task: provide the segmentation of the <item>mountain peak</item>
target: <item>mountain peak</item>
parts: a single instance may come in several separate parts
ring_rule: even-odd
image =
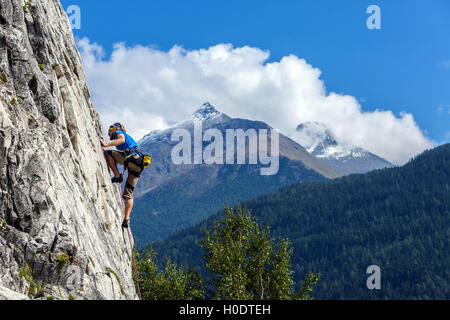
[[[149,133],[139,140],[139,144],[144,144],[152,142],[163,139],[167,139],[167,135],[175,128],[182,128],[191,127],[195,121],[207,121],[209,125],[215,123],[219,123],[227,121],[231,118],[215,109],[209,102],[206,102],[188,118],[180,121],[169,123],[169,127],[163,130],[154,130]]]
[[[312,154],[320,158],[335,158],[337,159],[349,156],[354,157],[363,157],[368,156],[370,152],[360,147],[344,141],[335,138],[333,134],[326,125],[316,122],[306,122],[298,125],[296,132],[297,136],[296,137],[300,144],[308,150]]]
[[[191,118],[195,119],[196,120],[204,120],[208,119],[215,118],[221,115],[222,113],[220,112],[212,106],[209,102],[205,102],[198,110],[194,112]]]
[[[340,140],[335,138],[331,131],[323,124],[315,122],[306,122],[299,125],[296,131],[291,137],[306,149],[310,153],[334,167],[344,174],[357,173],[363,173],[371,170],[393,166],[389,162],[377,156],[362,148]]]
[[[338,143],[328,128],[324,125],[320,123],[316,122],[306,122],[299,125],[296,130],[298,132],[302,135],[303,140],[301,144],[307,149],[311,149],[310,153],[318,147],[325,149],[331,146],[337,146]]]
[[[333,134],[326,125],[316,122],[306,122],[298,125],[296,132],[296,140],[309,152],[315,156],[321,158],[329,158],[340,159],[348,157],[363,157],[369,153],[365,150],[356,146],[336,139]]]

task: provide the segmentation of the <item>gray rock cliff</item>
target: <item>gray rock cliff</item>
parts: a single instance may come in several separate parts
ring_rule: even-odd
[[[40,0],[24,7],[23,0],[0,0],[0,299],[44,298],[66,299],[136,299],[131,263],[130,245],[127,234],[121,229],[122,209],[118,186],[111,185],[110,176],[99,142],[102,132],[98,113],[92,104],[80,56],[77,50],[67,16],[58,0]]]

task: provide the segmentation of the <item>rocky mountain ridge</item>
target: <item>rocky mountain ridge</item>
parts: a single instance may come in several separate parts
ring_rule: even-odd
[[[210,129],[223,138],[223,147],[228,145],[227,131],[235,132],[239,130],[246,132],[254,131],[258,133],[262,130],[270,131],[272,128],[264,122],[230,117],[214,108],[210,103],[204,103],[198,110],[185,120],[176,123],[166,130],[152,132],[138,142],[144,153],[152,154],[153,159],[152,164],[142,175],[135,191],[137,199],[134,211],[131,217],[138,245],[143,246],[166,237],[175,231],[193,225],[221,209],[227,204],[232,205],[239,201],[247,200],[263,194],[276,191],[283,186],[302,181],[321,181],[342,176],[338,171],[311,155],[301,146],[282,134],[279,134],[279,149],[278,170],[276,174],[267,176],[261,175],[261,168],[267,166],[260,163],[250,164],[249,157],[249,139],[245,139],[246,160],[244,164],[231,164],[226,162],[211,164],[206,163],[176,164],[172,160],[171,150],[180,142],[172,140],[172,134],[178,129],[186,129],[192,138],[186,143],[194,149],[191,155],[195,155],[195,126],[202,128],[204,135]],[[201,147],[205,150],[209,147],[210,143],[203,141]],[[234,148],[235,161],[238,153]]]
[[[325,162],[344,174],[361,173],[365,173],[372,170],[395,166],[382,158],[360,147],[337,140],[331,132],[325,125],[315,122],[306,122],[299,125],[291,138],[301,144],[309,153]]]
[[[151,167],[146,170],[141,178],[136,190],[136,195],[139,197],[152,190],[169,180],[180,175],[185,174],[194,169],[197,165],[174,165],[171,160],[171,148],[178,143],[171,141],[171,135],[177,129],[188,129],[193,137],[194,122],[198,121],[202,123],[202,129],[205,131],[212,128],[217,129],[224,133],[228,129],[253,129],[257,130],[264,129],[271,130],[270,126],[263,122],[236,118],[232,118],[216,109],[210,103],[206,102],[187,119],[175,123],[170,127],[164,130],[156,130],[151,132],[142,138],[139,143],[143,151],[152,155],[154,160]],[[339,171],[313,156],[308,153],[303,147],[284,135],[280,134],[280,156],[288,158],[289,160],[301,162],[303,166],[314,171],[327,178],[332,179],[342,176]]]

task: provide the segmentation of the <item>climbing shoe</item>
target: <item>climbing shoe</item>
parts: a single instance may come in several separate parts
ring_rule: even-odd
[[[123,176],[121,173],[118,177],[114,177],[111,179],[112,183],[121,183],[123,180]]]
[[[129,220],[123,220],[122,227],[123,228],[127,229],[128,227],[129,229]]]

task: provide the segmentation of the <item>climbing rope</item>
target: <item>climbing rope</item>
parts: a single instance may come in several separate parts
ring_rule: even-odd
[[[135,276],[137,287],[139,298],[141,300],[142,300],[142,296],[141,296],[137,269],[136,264],[133,246],[132,242],[132,238],[130,230],[130,226],[127,228],[129,240],[131,253],[132,254],[133,266],[134,268]],[[122,205],[123,209],[123,213],[125,216],[125,207],[122,195],[121,189],[121,185],[119,183],[119,189],[121,197]]]
[[[135,257],[133,248],[131,244],[132,243],[132,239],[131,235],[130,228],[127,228],[128,232],[129,239],[130,243],[130,247],[132,252],[132,256],[133,264],[135,275],[137,287],[138,292],[139,296],[139,299],[142,300],[142,297],[140,291],[139,281],[138,277],[138,273],[136,265]]]

